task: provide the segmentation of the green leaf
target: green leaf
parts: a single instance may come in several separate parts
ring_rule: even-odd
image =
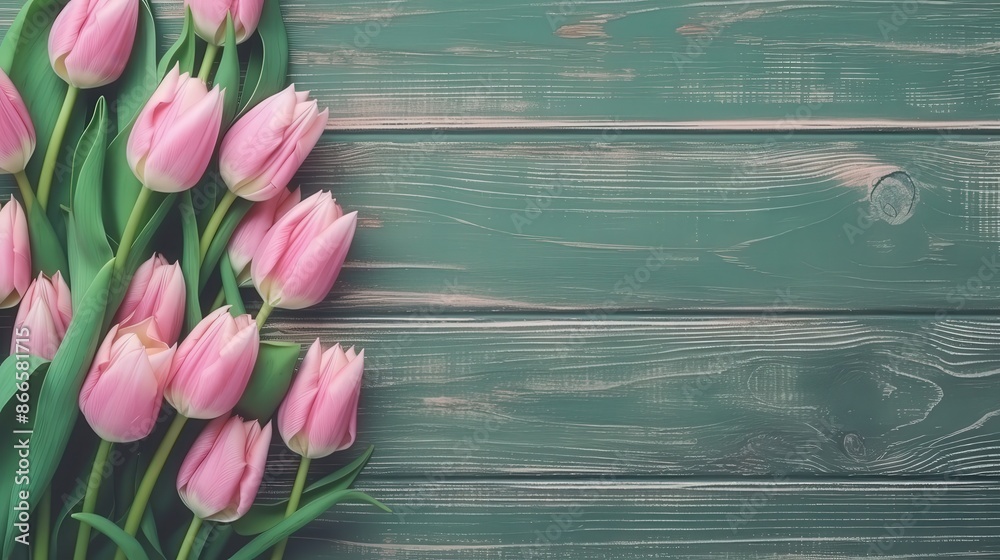
[[[158,530],[152,509],[148,508],[144,513],[140,526],[142,534],[148,542],[154,554],[160,558],[166,558],[167,556],[163,551],[161,544]]]
[[[284,398],[293,379],[302,345],[296,343],[264,341],[260,345],[258,357],[248,385],[236,407],[236,412],[245,418],[259,420],[262,425],[269,421]]]
[[[386,512],[392,512],[389,508],[377,500],[362,492],[351,490],[338,490],[327,494],[304,505],[297,511],[270,529],[262,533],[232,556],[229,560],[251,560],[293,533],[300,529],[337,504],[344,502],[367,503],[379,508]]]
[[[216,73],[215,84],[221,86],[225,91],[223,118],[223,135],[233,121],[237,113],[240,88],[240,65],[234,25],[231,15],[227,15],[225,44],[222,52],[222,56]]]
[[[179,64],[181,73],[194,73],[197,42],[190,8],[186,8],[184,22],[179,38],[167,51],[158,65],[158,75],[162,79],[175,65]]]
[[[182,194],[181,202],[179,206],[182,226],[183,247],[181,261],[181,268],[185,281],[187,294],[185,312],[185,331],[190,332],[202,320],[198,278],[200,262],[200,255],[199,232],[190,190]]]
[[[105,535],[113,541],[122,551],[129,560],[149,560],[141,545],[136,538],[128,534],[122,529],[109,520],[101,516],[90,513],[77,513],[72,515],[73,518],[92,527],[95,530]]]
[[[202,560],[217,560],[222,557],[228,542],[234,533],[231,524],[205,524],[210,526],[210,538],[205,539],[205,546],[201,551],[199,556],[191,556]]]
[[[243,199],[237,199],[223,220],[211,244],[201,267],[200,276],[200,289],[204,289],[207,282],[219,262],[229,243],[230,238],[240,222],[252,206],[252,203]]]
[[[123,232],[132,209],[135,204],[142,185],[128,164],[126,150],[128,137],[132,129],[132,124],[128,124],[113,140],[108,147],[106,156],[105,177],[106,181],[104,203],[106,225],[109,236],[116,241],[120,241]]]
[[[310,503],[331,492],[346,490],[353,484],[357,477],[367,464],[373,453],[374,447],[370,446],[361,456],[351,463],[307,487],[303,495],[301,504]],[[279,502],[264,504],[254,504],[246,515],[233,523],[234,528],[238,534],[245,536],[257,535],[275,526],[285,518],[285,512],[288,498]]]
[[[26,376],[29,381],[36,371],[45,372],[50,361],[34,356],[19,354],[11,354],[0,365],[0,404],[0,409],[9,402],[17,392],[17,386],[19,381],[18,370],[26,372],[22,377]],[[27,364],[19,367],[19,363]],[[15,330],[14,338],[17,338]]]
[[[154,19],[148,0],[142,0],[141,3],[137,33],[129,62],[122,76],[116,84],[117,95],[110,107],[117,115],[117,130],[123,130],[128,127],[159,84],[159,76],[157,72],[156,32]]]
[[[70,271],[63,246],[47,215],[43,212],[38,204],[34,204],[28,212],[29,239],[31,250],[34,274],[42,272],[51,278],[57,272],[61,272],[64,280],[69,284],[70,278]]]
[[[279,0],[266,0],[256,36],[251,41],[251,53],[239,107],[240,114],[244,114],[247,110],[273,94],[284,89],[287,77],[289,53],[287,34],[281,13]]]
[[[231,307],[231,313],[235,316],[246,314],[246,309],[240,291],[239,285],[237,279],[227,252],[224,252],[222,256],[219,269],[226,301]]]
[[[94,116],[78,144],[74,161],[74,174],[72,190],[73,205],[69,217],[69,263],[73,281],[74,308],[77,308],[94,278],[105,264],[114,257],[105,232],[102,207],[102,197],[108,116],[103,96],[97,103]]]

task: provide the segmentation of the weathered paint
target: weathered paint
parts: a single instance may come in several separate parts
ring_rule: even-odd
[[[702,2],[623,0],[305,0],[283,3],[292,45],[292,78],[331,108],[330,130],[299,176],[306,191],[325,187],[362,216],[355,247],[335,294],[319,308],[294,314],[276,311],[267,336],[307,342],[316,336],[366,347],[369,365],[362,405],[360,443],[378,445],[362,487],[397,510],[392,516],[345,505],[293,538],[294,559],[693,558],[814,559],[1000,557],[1000,410],[995,391],[1000,360],[996,265],[1000,236],[1000,130],[995,93],[1000,85],[1000,11],[993,2],[879,0]],[[295,468],[287,454],[275,455],[263,498],[287,494]],[[168,35],[179,28],[180,2],[155,2]],[[18,1],[0,0],[0,29],[13,18]],[[354,450],[316,464],[316,475],[355,456]],[[0,315],[0,337],[9,336],[10,314]]]

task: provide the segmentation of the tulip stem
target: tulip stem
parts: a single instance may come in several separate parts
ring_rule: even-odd
[[[144,213],[153,192],[149,188],[141,187],[138,197],[128,219],[118,250],[115,261],[115,272],[121,274],[125,269],[129,255],[135,240],[138,234]]]
[[[136,535],[154,487],[170,453],[176,442],[188,418],[178,413],[173,420],[155,453],[143,477],[137,490],[124,527],[126,533],[131,536]],[[115,557],[116,560],[125,560],[124,552],[119,549]]]
[[[103,472],[112,446],[111,442],[102,439],[95,456],[90,476],[87,480],[87,487],[81,513],[91,513],[95,512],[100,487],[104,476]],[[74,560],[86,560],[90,540],[91,528],[87,523],[81,522],[79,526],[74,556]]]
[[[197,536],[202,524],[202,519],[197,516],[194,516],[186,534],[177,557],[177,560],[187,560],[193,549]]]
[[[274,308],[273,306],[264,301],[259,310],[256,318],[256,322],[258,327],[258,331],[261,330],[267,321]]]
[[[67,91],[47,148],[39,180],[37,199],[42,210],[47,209],[54,174],[59,154],[70,118],[80,89],[69,85]]]
[[[43,496],[36,513],[38,520],[38,536],[34,543],[34,560],[48,560],[49,556],[49,543],[51,531],[51,490],[47,490]]]
[[[204,261],[212,242],[228,212],[238,197],[231,191],[227,190],[216,209],[211,217],[200,242],[200,256],[202,263]]]
[[[301,460],[287,507],[286,506],[285,518],[289,517],[296,512],[299,506],[306,482],[311,461],[311,459],[303,456]],[[288,540],[287,538],[278,543],[275,548],[272,555],[271,560],[282,560]]]
[[[22,170],[14,175],[21,194],[23,199],[26,212],[30,213],[30,211],[35,201],[35,197],[29,180],[24,170]]]
[[[215,59],[220,48],[212,42],[208,42],[202,63],[200,69],[198,77],[201,80],[207,83],[211,74]]]

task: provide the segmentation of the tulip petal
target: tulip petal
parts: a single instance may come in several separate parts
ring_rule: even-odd
[[[264,474],[264,469],[272,437],[272,426],[270,422],[261,429],[257,422],[252,422],[253,428],[248,438],[245,454],[245,469],[240,486],[240,498],[235,512],[232,519],[219,519],[225,522],[232,521],[245,515],[253,504],[259,491]]]
[[[220,90],[216,88],[203,97],[201,101],[178,117],[169,127],[163,126],[164,135],[159,141],[153,143],[145,164],[145,184],[148,188],[162,192],[179,192],[193,187],[204,174],[211,159],[221,126],[223,107],[223,97]]]
[[[348,254],[356,228],[357,213],[353,212],[336,221],[318,236],[298,257],[295,268],[283,278],[276,297],[283,309],[302,309],[316,304],[324,299],[332,289]]]
[[[323,373],[322,364],[324,356],[320,341],[318,338],[310,347],[288,392],[278,411],[278,426],[281,437],[290,446],[293,439],[306,425],[309,413],[313,406],[319,390],[319,382]]]

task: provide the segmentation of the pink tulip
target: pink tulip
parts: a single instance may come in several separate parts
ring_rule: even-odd
[[[0,206],[0,310],[16,306],[31,284],[32,272],[28,227],[25,214],[19,203],[13,198],[5,205]]]
[[[261,428],[257,421],[245,421],[237,416],[218,418],[208,424],[191,447],[180,468],[177,481],[178,492],[183,502],[198,518],[220,522],[232,522],[246,514],[256,498],[263,476],[273,429],[270,423]]]
[[[357,412],[364,366],[364,351],[356,355],[353,347],[345,353],[339,344],[324,352],[318,339],[310,348],[290,389],[279,410],[278,417],[278,426],[281,436],[288,447],[297,454],[313,459],[324,457],[353,445],[356,437]]]
[[[96,88],[113,82],[121,76],[128,62],[136,35],[139,12],[139,0],[70,0],[57,17],[50,32],[48,46],[50,62],[54,72],[70,85],[80,88]]]
[[[264,4],[263,0],[185,0],[184,4],[190,8],[196,33],[204,40],[219,46],[224,44],[225,38],[227,14],[232,14],[237,44],[243,43],[254,33],[259,22]]]
[[[185,281],[179,263],[170,264],[162,255],[157,254],[141,265],[133,277],[127,292],[114,320],[123,327],[135,325],[151,318],[156,332],[159,338],[169,344],[175,344],[178,340],[183,323],[186,299]]]
[[[301,193],[299,188],[292,192],[284,191],[274,198],[253,205],[234,232],[229,243],[228,252],[232,266],[241,284],[248,282],[250,278],[249,266],[255,252],[268,232],[275,222],[286,214],[297,204],[301,201]]]
[[[319,192],[298,204],[275,223],[265,236],[252,261],[251,274],[260,296],[271,306],[286,309],[300,309],[317,304],[329,294],[344,263],[356,228],[357,212],[346,215],[328,192]]]
[[[263,201],[277,196],[285,189],[324,131],[328,118],[328,110],[319,113],[316,100],[308,101],[308,92],[296,92],[293,85],[263,101],[236,122],[227,134],[221,146],[219,163],[221,176],[231,191],[242,198],[253,201]]]
[[[228,412],[237,404],[247,385],[258,355],[259,337],[256,323],[249,315],[231,316],[228,306],[216,310],[201,321],[181,344],[175,356],[165,391],[165,398],[179,413],[188,418],[214,419]]]
[[[223,91],[217,86],[209,92],[204,82],[187,74],[180,74],[177,66],[167,75],[138,116],[127,145],[127,159],[137,178],[149,189],[161,192],[179,192],[192,188],[202,177],[212,157],[221,126],[223,109]]]
[[[79,398],[80,409],[95,433],[106,441],[117,443],[133,442],[147,437],[153,429],[160,412],[164,386],[176,348],[158,339],[152,318],[133,326],[125,327],[118,325],[113,326],[99,349],[82,388]]]
[[[41,273],[25,292],[15,320],[15,330],[27,330],[26,340],[19,341],[22,348],[27,348],[27,354],[49,360],[53,358],[66,332],[72,316],[72,302],[69,288],[58,271],[51,279]],[[15,353],[15,345],[12,344],[11,354]]]
[[[20,94],[5,72],[0,68],[0,171],[12,174],[22,172],[25,168],[35,149],[36,143],[36,137],[34,127],[28,110]]]

